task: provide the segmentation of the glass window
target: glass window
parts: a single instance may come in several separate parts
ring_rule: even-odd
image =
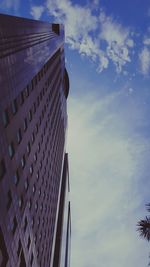
[[[41,212],[43,209],[43,204],[41,203],[40,208]]]
[[[13,178],[15,185],[17,185],[19,181],[19,175],[18,170],[17,170],[14,175]]]
[[[10,158],[12,158],[15,152],[14,150],[14,146],[12,142],[8,147],[8,150]]]
[[[10,207],[12,202],[12,197],[10,189],[7,194],[7,209],[8,211]]]
[[[24,92],[22,91],[20,95],[21,106],[24,102]]]
[[[35,163],[37,160],[37,153],[35,151],[34,158]]]
[[[32,119],[32,110],[30,108],[29,113],[29,121],[33,120]]]
[[[32,218],[31,225],[33,228],[34,224],[34,218]]]
[[[38,152],[40,152],[40,142],[38,145]]]
[[[38,132],[38,124],[37,122],[35,127],[36,135]]]
[[[29,186],[28,179],[26,179],[25,184],[25,190],[27,191]]]
[[[28,142],[27,147],[27,153],[30,154],[31,148],[30,142]]]
[[[2,179],[5,174],[6,170],[5,163],[3,159],[0,161],[0,179]]]
[[[9,121],[8,111],[6,109],[4,112],[3,110],[2,117],[2,118],[4,126],[5,127],[8,125]]]
[[[38,191],[39,194],[39,198],[41,195],[41,189],[39,189],[39,193]]]
[[[32,78],[31,87],[33,91],[34,88],[34,80]]]
[[[37,240],[37,234],[35,234],[34,239],[35,244]]]
[[[14,235],[17,227],[17,222],[16,217],[14,217],[11,227],[12,232]]]
[[[34,131],[31,136],[31,140],[33,144],[35,140],[35,138]]]
[[[25,260],[25,259],[24,255],[23,250],[21,250],[20,261],[19,267],[27,267]]]
[[[24,232],[25,232],[27,228],[27,222],[28,224],[27,219],[27,217],[25,217],[24,226]]]
[[[39,177],[39,170],[36,175],[38,181]]]
[[[38,204],[36,200],[35,207],[36,212],[38,208]]]
[[[17,132],[17,139],[18,145],[20,143],[22,138],[21,133],[21,129],[19,127],[19,130]]]
[[[25,156],[23,154],[23,157],[21,159],[21,165],[23,169],[25,166]]]
[[[20,256],[21,250],[22,248],[20,238],[19,240],[17,253],[18,257]]]
[[[27,246],[28,250],[29,250],[31,242],[30,236],[29,235],[28,240]]]
[[[36,254],[38,258],[39,254],[39,248],[37,251],[37,254]]]
[[[27,128],[27,119],[25,117],[24,119],[23,126],[25,132]]]
[[[29,170],[31,175],[33,174],[33,165],[31,165]]]
[[[25,89],[25,94],[27,98],[29,95],[29,87],[28,85]]]
[[[31,210],[31,204],[32,206],[31,200],[31,198],[28,203],[29,210],[30,208]]]
[[[36,189],[34,184],[32,189],[33,193],[35,193],[35,189]]]
[[[36,111],[36,102],[34,102],[34,114]]]
[[[32,252],[31,259],[31,266],[33,265],[33,261],[34,257],[33,259],[33,254]]]
[[[39,238],[41,241],[42,235],[42,234],[40,233]]]
[[[16,114],[17,110],[17,100],[15,98],[12,103],[12,111],[14,115]]]
[[[18,205],[20,209],[22,208],[23,204],[23,200],[22,195],[18,200]]]

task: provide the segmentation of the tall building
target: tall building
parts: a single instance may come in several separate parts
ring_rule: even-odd
[[[70,205],[68,196],[69,186],[68,156],[65,150],[65,145],[67,122],[67,117],[66,104],[69,91],[69,80],[64,61],[64,29],[62,25],[48,23],[4,15],[0,15],[0,266],[3,267],[59,267],[69,267],[71,226],[70,219]]]

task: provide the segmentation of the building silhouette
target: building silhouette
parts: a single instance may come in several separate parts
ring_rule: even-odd
[[[0,19],[0,266],[3,267],[34,267],[55,267],[59,266],[68,267],[70,260],[70,239],[71,233],[70,204],[68,196],[69,186],[68,155],[65,150],[65,145],[67,122],[67,117],[66,104],[69,91],[69,80],[64,61],[64,29],[62,25],[37,21],[5,15],[0,14]]]

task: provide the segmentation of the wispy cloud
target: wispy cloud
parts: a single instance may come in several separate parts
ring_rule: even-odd
[[[134,45],[133,39],[130,38],[130,33],[129,29],[124,28],[122,25],[114,21],[115,20],[111,17],[106,16],[103,12],[101,12],[100,17],[100,27],[101,25],[100,39],[105,41],[107,44],[106,49],[106,53],[109,59],[113,60],[112,61],[116,66],[117,73],[122,71],[122,67],[127,63],[131,61],[129,54],[130,48],[132,48]]]
[[[143,165],[143,156],[144,150],[150,149],[149,140],[143,138],[140,131],[145,121],[142,109],[139,109],[139,104],[133,101],[134,94],[127,96],[126,91],[122,91],[113,93],[100,99],[89,96],[80,99],[71,98],[69,105],[69,142],[68,149],[70,153],[71,198],[72,204],[72,224],[73,228],[72,243],[72,266],[84,267],[88,267],[92,266],[97,267],[121,267],[131,266],[142,267],[145,257],[145,265],[147,264],[148,248],[145,241],[140,240],[136,232],[136,222],[142,216],[139,211],[143,195],[138,193],[144,186],[141,179],[143,174],[141,170]]]
[[[82,6],[78,4],[74,4],[69,0],[47,0],[47,9],[49,10],[49,14],[54,17],[57,22],[63,22],[65,26],[66,41],[71,49],[78,50],[80,54],[88,57],[97,63],[97,70],[100,72],[108,68],[109,62],[113,62],[116,67],[117,72],[121,72],[124,66],[131,61],[130,53],[134,44],[131,35],[130,29],[126,29],[113,18],[108,16],[102,11],[98,5],[99,1],[94,1],[92,5],[88,5]],[[100,43],[105,42],[104,48]]]
[[[40,19],[45,9],[45,7],[41,5],[37,6],[35,5],[31,7],[31,9],[30,13],[33,17],[33,18],[37,20]]]
[[[150,49],[148,47],[144,47],[139,55],[140,65],[141,70],[142,74],[144,74],[146,77],[150,72]]]

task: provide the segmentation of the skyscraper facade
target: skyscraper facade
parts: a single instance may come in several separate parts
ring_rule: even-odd
[[[67,98],[69,91],[69,80],[64,61],[64,29],[62,25],[36,21],[1,14],[0,17],[0,267],[12,267],[16,266],[23,267],[58,267],[56,266],[68,267],[70,260],[70,237],[71,233],[70,204],[68,196],[69,186],[68,156],[65,150],[65,146],[67,123],[67,112],[66,108]]]

